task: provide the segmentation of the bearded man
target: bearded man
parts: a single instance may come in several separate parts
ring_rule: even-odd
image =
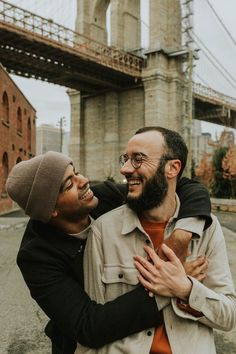
[[[173,251],[162,242],[173,232],[177,220],[180,204],[176,191],[177,182],[183,172],[187,158],[187,147],[181,136],[174,131],[160,127],[146,127],[137,131],[128,143],[126,153],[120,157],[121,173],[125,176],[128,186],[127,203],[99,218],[92,226],[92,232],[88,238],[84,257],[85,288],[93,300],[104,303],[135,288],[140,282],[155,298],[159,310],[163,310],[164,324],[156,328],[151,328],[100,348],[96,353],[105,354],[141,353],[146,354],[194,354],[204,353],[215,354],[213,328],[224,330],[232,329],[236,321],[236,301],[233,283],[229,268],[223,234],[217,219],[213,216],[213,223],[208,229],[195,232],[189,244],[189,252],[194,256],[206,255],[209,261],[208,271],[204,278],[196,279],[186,275],[184,267]],[[91,348],[87,350],[78,344],[76,353],[95,353]],[[156,254],[155,249],[161,249],[168,261],[163,260]],[[145,257],[147,251],[150,262]],[[191,339],[191,348],[188,346]]]

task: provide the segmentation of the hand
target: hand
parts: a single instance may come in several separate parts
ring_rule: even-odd
[[[177,229],[172,232],[172,233],[168,238],[164,240],[164,244],[165,244],[170,248],[173,250],[176,255],[180,260],[183,265],[188,255],[188,246],[192,236],[192,233],[181,229]],[[161,246],[157,251],[157,253],[161,259],[166,260],[167,260],[164,253],[163,252]]]
[[[184,266],[186,273],[187,274],[193,277],[199,281],[201,282],[206,278],[208,269],[208,263],[209,263],[206,257],[207,256],[200,256],[195,259],[196,260],[186,261],[184,265]]]
[[[144,248],[151,262],[143,257],[139,256],[134,256],[134,261],[135,265],[139,272],[138,278],[141,284],[150,292],[164,296],[177,297],[183,300],[188,300],[188,298],[192,288],[192,283],[186,275],[185,270],[179,259],[171,249],[164,244],[161,247],[163,253],[167,260],[167,261],[162,260],[151,247],[145,246]]]

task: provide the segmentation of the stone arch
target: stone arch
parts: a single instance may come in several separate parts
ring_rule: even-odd
[[[22,133],[22,111],[20,107],[18,107],[17,112],[17,132]]]
[[[3,113],[3,118],[5,122],[9,123],[9,101],[8,96],[6,91],[5,90],[2,97]]]
[[[8,156],[7,152],[4,152],[2,158],[2,182],[1,193],[3,196],[6,192],[6,182],[9,172],[9,165]]]
[[[107,10],[110,4],[110,15],[111,24],[110,29],[111,45],[115,46],[122,49],[129,49],[131,50],[140,48],[141,44],[141,31],[140,8],[140,0],[77,0],[77,8],[76,31],[90,37],[92,39],[107,44],[108,41],[107,28],[106,24],[107,20]]]
[[[93,8],[91,14],[91,21],[92,25],[91,32],[91,37],[101,42],[106,43],[107,43],[108,40],[107,31],[106,15],[109,4],[110,4],[110,0],[95,0],[93,6]]]

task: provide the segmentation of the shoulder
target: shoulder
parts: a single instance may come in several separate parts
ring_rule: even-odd
[[[124,204],[119,207],[112,210],[99,217],[98,219],[93,222],[92,227],[93,230],[102,228],[108,225],[110,226],[115,224],[117,228],[117,225],[123,222],[124,216],[126,213],[128,209],[126,205],[127,204]]]
[[[223,231],[221,227],[220,223],[217,217],[213,214],[211,214],[212,222],[210,226],[204,231],[204,235],[203,239],[205,239],[205,242],[210,242],[219,243],[224,242],[224,236]]]

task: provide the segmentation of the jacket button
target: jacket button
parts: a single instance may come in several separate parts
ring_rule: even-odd
[[[151,336],[152,334],[151,330],[150,332],[149,330],[147,333],[148,336]]]
[[[123,278],[123,274],[120,273],[118,276],[120,279]]]

